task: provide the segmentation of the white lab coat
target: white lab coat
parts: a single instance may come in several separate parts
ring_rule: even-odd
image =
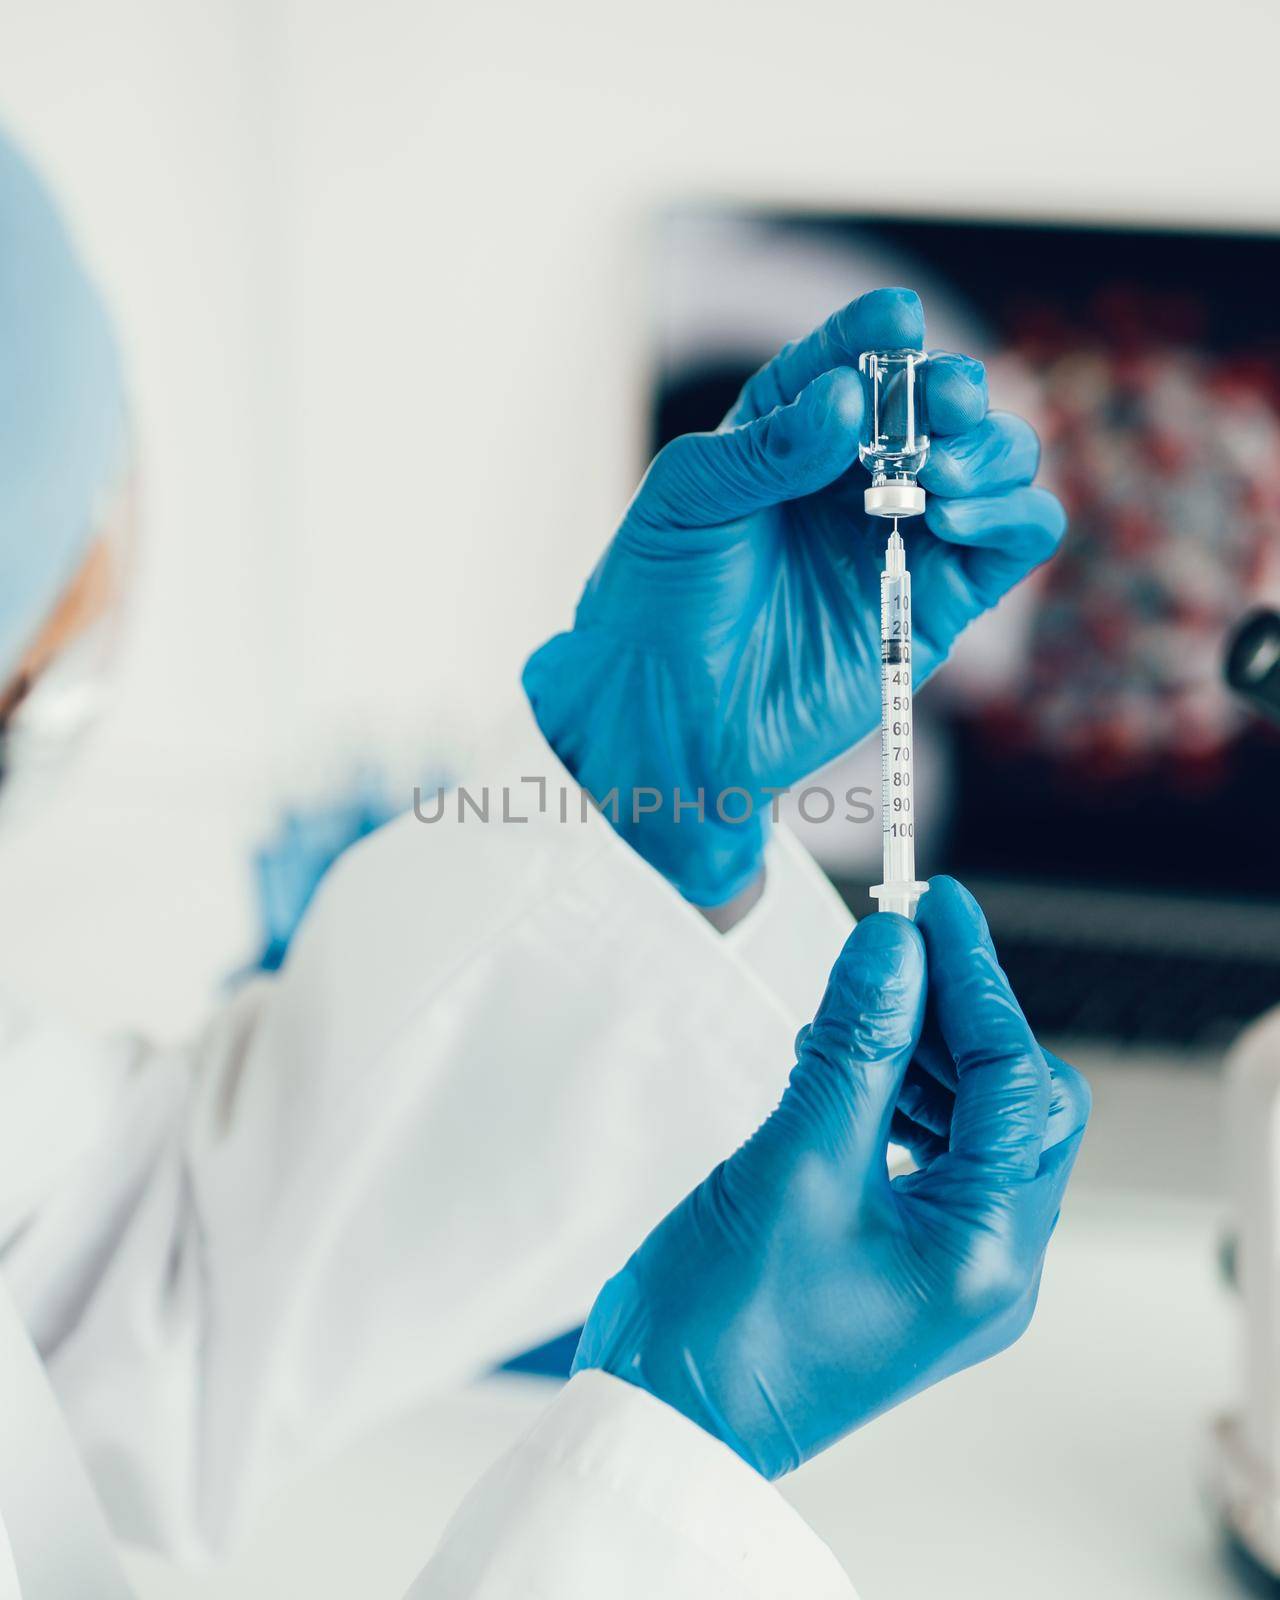
[[[432,1561],[411,1589],[408,1600],[653,1600],[783,1600],[858,1600],[836,1558],[773,1487],[727,1447],[655,1398],[603,1372],[576,1374],[529,1434],[480,1481],[453,1518]]]
[[[0,1018],[0,1264],[17,1309],[41,1352],[80,1453],[119,1534],[195,1559],[232,1541],[265,1496],[309,1461],[337,1450],[363,1428],[571,1326],[649,1227],[770,1111],[786,1081],[796,1028],[811,1015],[850,919],[813,862],[782,832],[770,844],[765,898],[728,937],[717,934],[593,814],[580,821],[578,793],[524,713],[472,779],[494,796],[490,822],[404,818],[349,852],[325,881],[281,976],[245,989],[184,1049],[155,1049],[140,1041],[91,1042],[12,1010]],[[534,776],[547,779],[547,811],[538,810]]]

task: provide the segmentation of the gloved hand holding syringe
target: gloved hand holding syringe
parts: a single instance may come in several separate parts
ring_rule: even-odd
[[[881,709],[883,881],[870,890],[880,909],[914,918],[916,907],[928,884],[915,880],[911,581],[897,519],[924,513],[925,493],[916,480],[928,456],[929,443],[924,405],[924,386],[918,380],[918,368],[928,359],[920,350],[865,351],[858,362],[866,387],[866,435],[859,447],[860,460],[873,476],[863,500],[868,516],[893,519],[881,582]]]

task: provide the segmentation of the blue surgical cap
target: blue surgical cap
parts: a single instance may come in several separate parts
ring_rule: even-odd
[[[65,226],[47,190],[15,148],[0,133],[0,687],[74,575],[95,532],[101,502],[121,464],[125,440],[124,386],[119,354],[105,307],[82,267]]]

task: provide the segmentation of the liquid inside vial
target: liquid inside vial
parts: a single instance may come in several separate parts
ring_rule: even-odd
[[[913,482],[928,458],[929,442],[921,368],[928,359],[924,352],[909,350],[863,352],[858,362],[864,385],[864,433],[859,445],[859,458],[877,484],[896,479]]]

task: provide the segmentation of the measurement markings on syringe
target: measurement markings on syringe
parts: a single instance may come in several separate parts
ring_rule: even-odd
[[[890,837],[909,838],[914,836],[913,807],[911,788],[912,766],[911,722],[912,707],[910,621],[909,602],[901,591],[887,593],[882,624],[882,706],[884,737],[882,744],[883,827]]]

